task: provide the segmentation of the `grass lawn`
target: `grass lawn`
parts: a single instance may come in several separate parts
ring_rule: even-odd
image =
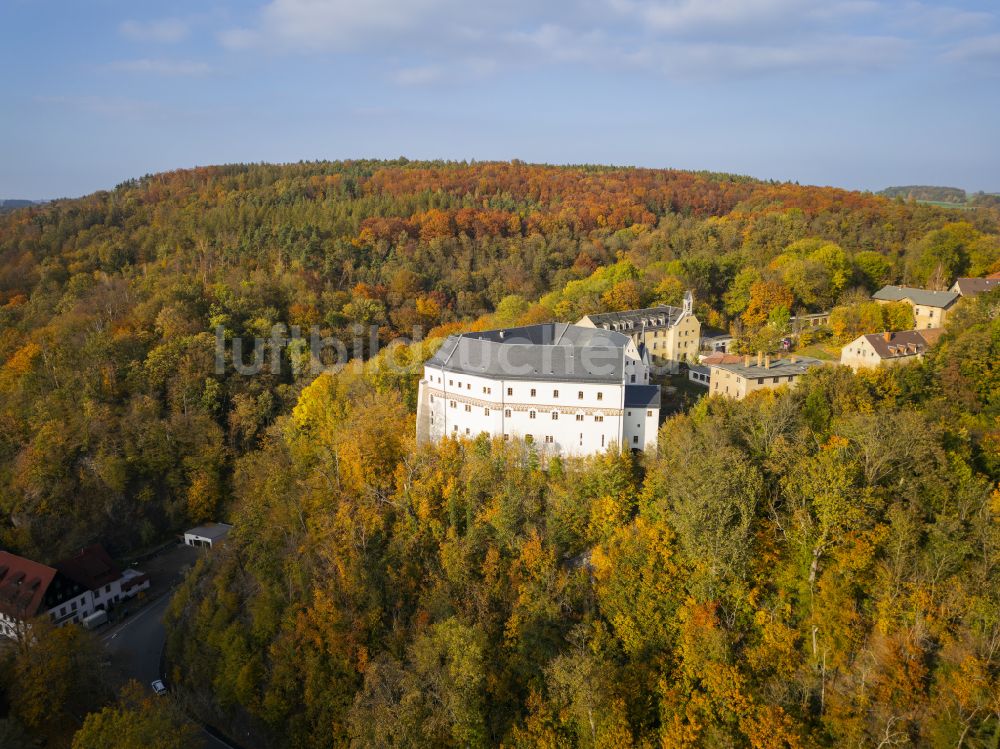
[[[828,361],[839,361],[842,347],[834,343],[822,342],[796,349],[793,353],[796,355],[805,356]]]

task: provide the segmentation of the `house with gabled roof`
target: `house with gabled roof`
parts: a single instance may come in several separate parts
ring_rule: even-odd
[[[0,634],[17,640],[24,634],[32,619],[47,615],[54,624],[78,623],[98,610],[109,610],[122,601],[149,587],[149,578],[136,570],[121,571],[99,543],[84,548],[72,556],[50,566],[4,551],[0,551]]]
[[[852,367],[855,371],[861,368],[873,368],[915,361],[923,358],[928,349],[935,343],[943,332],[941,328],[912,330],[863,335],[844,346],[841,352],[841,364]]]
[[[965,298],[978,296],[977,295],[1000,287],[1000,274],[996,274],[998,277],[985,277],[981,278],[967,277],[961,277],[957,279],[950,290]]]

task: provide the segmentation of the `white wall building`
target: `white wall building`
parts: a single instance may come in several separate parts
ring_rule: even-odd
[[[117,604],[149,588],[149,578],[141,572],[129,569],[122,573],[101,545],[92,545],[83,549],[75,555],[52,566],[41,564],[7,552],[0,552],[0,634],[17,639],[30,625],[30,619],[46,615],[57,625],[72,622],[78,623],[98,610],[112,610]]]
[[[193,528],[185,532],[184,537],[184,543],[189,546],[212,548],[214,545],[223,543],[232,526],[224,523],[207,523],[207,524]]]
[[[555,323],[450,336],[426,364],[419,388],[417,428],[418,442],[438,441],[446,437],[475,438],[481,434],[536,443],[547,454],[577,456],[599,453],[611,447],[647,450],[656,448],[660,400],[659,386],[649,384],[649,358],[645,348],[627,335],[608,330]]]

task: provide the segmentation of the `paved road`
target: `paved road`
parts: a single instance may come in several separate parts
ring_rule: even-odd
[[[158,576],[169,588],[162,584],[157,591],[155,576],[152,580],[151,596],[158,596],[117,625],[102,632],[100,638],[107,648],[116,669],[126,679],[134,679],[149,689],[152,681],[160,678],[159,666],[161,653],[165,644],[166,636],[163,618],[182,569],[194,559],[194,550],[179,549],[167,553],[171,558],[166,560],[164,573]],[[205,749],[232,749],[229,745],[202,730]]]

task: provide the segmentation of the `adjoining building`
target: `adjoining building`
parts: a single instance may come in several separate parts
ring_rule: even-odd
[[[1000,277],[987,277],[981,278],[963,277],[957,279],[949,291],[959,294],[962,297],[973,297],[996,288],[1000,288]]]
[[[851,367],[855,370],[862,368],[873,368],[913,361],[923,358],[928,348],[935,343],[943,332],[940,327],[931,329],[913,330],[863,335],[846,345],[841,351],[841,364]]]
[[[717,352],[726,353],[733,346],[734,336],[729,332],[719,329],[702,327],[700,333],[700,348],[702,352]],[[703,355],[699,355],[700,360]]]
[[[78,623],[95,612],[111,610],[122,601],[149,587],[149,578],[142,573],[131,569],[122,573],[99,543],[85,548],[75,555],[52,566],[45,565],[7,552],[0,552],[0,634],[17,640],[26,632],[32,619],[47,615],[56,626],[71,622]]]
[[[759,352],[754,362],[748,354],[739,362],[718,362],[710,365],[710,394],[733,398],[738,400],[757,390],[774,389],[783,386],[793,387],[806,372],[814,367],[825,365],[822,360],[808,357],[792,356],[785,358],[772,359],[770,355]]]
[[[660,387],[649,383],[650,361],[646,347],[625,333],[605,329],[556,323],[536,325],[450,336],[425,366],[418,394],[417,435],[418,443],[437,442],[447,437],[474,438],[482,434],[506,440],[519,439],[539,445],[545,454],[575,456],[595,454],[613,447],[648,450],[656,447],[660,405]]]
[[[885,286],[873,295],[872,299],[880,303],[905,302],[912,306],[915,320],[914,329],[923,329],[943,327],[948,314],[960,297],[959,293],[955,291],[937,291],[901,286]]]
[[[693,311],[693,297],[689,290],[685,295],[682,307],[664,306],[618,312],[599,313],[584,316],[577,322],[578,326],[596,328],[621,333],[630,337],[636,345],[645,345],[653,364],[677,373],[680,363],[687,361],[695,361],[701,346],[701,325]]]
[[[195,547],[204,547],[211,548],[224,542],[226,537],[232,528],[232,525],[221,523],[207,523],[186,531],[184,535],[184,544]]]

